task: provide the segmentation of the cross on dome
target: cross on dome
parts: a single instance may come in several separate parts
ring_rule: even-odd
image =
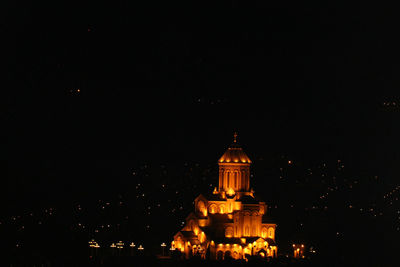
[[[237,136],[238,136],[237,132],[234,132],[233,138],[234,136],[233,142],[228,148],[219,160],[218,162],[221,163],[242,163],[250,164],[251,162],[250,158],[245,153],[242,148],[237,141]]]

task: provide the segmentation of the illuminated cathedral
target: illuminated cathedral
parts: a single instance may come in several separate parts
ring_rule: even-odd
[[[275,242],[275,236],[276,224],[268,220],[266,203],[256,197],[250,186],[250,169],[251,161],[237,141],[237,134],[235,133],[233,142],[218,161],[219,169],[219,184],[209,196],[201,194],[194,200],[195,210],[186,219],[184,227],[175,235],[171,245],[171,250],[176,250],[181,252],[182,257],[188,259],[195,256],[205,259],[221,260],[230,258],[237,259],[246,259],[250,256],[267,257],[277,257],[277,246]]]

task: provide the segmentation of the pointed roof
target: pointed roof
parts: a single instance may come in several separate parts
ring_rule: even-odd
[[[246,163],[250,164],[251,162],[250,158],[249,158],[238,143],[237,140],[237,133],[235,132],[234,134],[234,138],[233,142],[228,148],[219,160],[218,162],[221,163]]]

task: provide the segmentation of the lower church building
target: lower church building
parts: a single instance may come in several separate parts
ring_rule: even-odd
[[[276,224],[270,221],[267,216],[267,204],[256,197],[250,186],[250,169],[251,161],[236,140],[237,134],[235,133],[233,142],[219,160],[219,184],[209,196],[201,194],[194,200],[195,210],[186,219],[184,227],[175,235],[170,249],[180,251],[183,257],[187,259],[196,256],[205,259],[221,260],[226,259],[245,259],[249,256],[268,257],[277,257],[277,247],[275,240]]]

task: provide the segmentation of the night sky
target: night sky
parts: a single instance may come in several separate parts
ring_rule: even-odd
[[[261,164],[257,159],[284,156],[304,162],[316,162],[342,159],[358,173],[383,176],[388,185],[398,185],[399,139],[399,110],[394,104],[388,109],[384,103],[388,102],[400,105],[399,55],[398,26],[394,9],[359,4],[340,6],[315,5],[255,3],[244,5],[236,1],[208,4],[170,4],[138,6],[135,1],[110,1],[106,4],[98,3],[61,4],[56,1],[50,4],[30,3],[6,4],[1,16],[2,52],[1,128],[5,136],[2,140],[2,157],[5,161],[5,172],[1,197],[7,213],[45,203],[68,203],[73,200],[106,192],[110,185],[116,192],[119,186],[133,187],[137,182],[130,175],[135,166],[142,164],[177,166],[187,162],[197,162],[217,168],[217,161],[231,142],[234,130],[239,132],[239,141],[256,166]]]

